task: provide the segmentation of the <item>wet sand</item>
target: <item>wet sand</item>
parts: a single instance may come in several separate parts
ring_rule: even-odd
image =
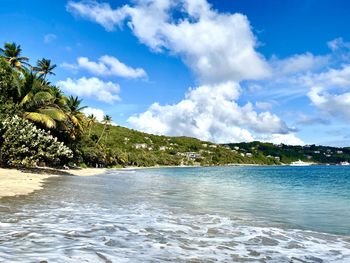
[[[0,168],[0,198],[21,195],[26,195],[38,190],[42,189],[44,180],[50,177],[61,176],[91,176],[101,174],[107,171],[106,169],[86,168],[88,169],[61,170],[46,168],[30,169],[21,171],[16,169],[8,169]]]

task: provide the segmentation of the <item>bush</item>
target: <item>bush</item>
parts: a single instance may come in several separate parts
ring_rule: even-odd
[[[26,120],[22,119],[17,116],[14,116],[3,121],[0,126],[0,133],[2,140],[0,143],[1,147],[2,159],[3,163],[24,166],[35,166],[41,163],[44,163],[52,165],[67,163],[69,159],[73,157],[73,154],[71,150],[61,142],[57,141],[57,138],[52,136],[49,132],[38,128],[33,124]]]

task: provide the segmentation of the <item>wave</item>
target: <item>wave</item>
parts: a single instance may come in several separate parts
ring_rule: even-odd
[[[38,262],[43,259],[52,262],[269,262],[273,263],[294,262],[337,262],[341,263],[350,262],[350,237],[287,228],[255,225],[238,218],[232,218],[216,214],[202,214],[176,213],[170,210],[154,208],[149,204],[131,205],[112,209],[90,204],[80,205],[73,202],[63,202],[46,207],[24,209],[11,215],[0,214],[0,262]]]

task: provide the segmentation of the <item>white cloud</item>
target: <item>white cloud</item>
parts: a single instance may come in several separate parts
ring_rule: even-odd
[[[258,137],[255,139],[262,141],[278,144],[282,143],[288,145],[304,145],[305,143],[293,133],[288,133],[290,134],[274,134],[266,136]]]
[[[168,51],[173,54],[179,55],[183,60],[198,76],[204,83],[248,79],[258,79],[269,75],[269,66],[263,57],[255,50],[256,40],[253,34],[247,17],[241,14],[226,14],[215,12],[205,0],[183,0],[179,1],[169,0],[151,0],[146,1],[137,1],[133,7],[127,5],[114,10],[107,4],[102,4],[95,2],[68,2],[69,11],[95,21],[109,30],[113,29],[115,25],[119,25],[124,19],[128,21],[129,26],[140,41],[156,51]],[[185,17],[178,21],[170,14],[175,10]]]
[[[100,24],[108,31],[114,31],[115,25],[119,24],[125,17],[125,13],[122,9],[114,10],[111,8],[109,4],[102,3],[98,3],[95,1],[87,1],[79,2],[69,1],[67,5],[67,10],[72,13],[83,17],[90,20],[95,21]]]
[[[342,38],[337,38],[333,40],[332,40],[327,43],[328,47],[333,51],[337,51],[341,49],[350,49],[350,44],[349,42],[345,42]]]
[[[64,81],[57,82],[57,85],[61,87],[64,90],[68,92],[79,96],[97,98],[97,100],[102,101],[108,103],[112,103],[120,100],[118,93],[120,92],[120,88],[118,84],[111,82],[105,82],[95,77],[91,78],[83,77],[79,79],[74,79],[68,78]]]
[[[282,75],[286,75],[298,73],[305,73],[305,71],[309,71],[321,68],[328,64],[329,60],[330,60],[330,56],[326,55],[327,56],[316,56],[308,52],[307,53],[294,55],[285,59],[280,60],[274,57],[271,62],[275,69],[274,75],[272,76],[276,77],[276,74]]]
[[[91,73],[101,76],[114,76],[126,78],[147,78],[147,74],[144,69],[140,68],[133,68],[123,63],[115,57],[106,55],[104,55],[98,59],[98,62],[92,61],[88,59],[90,58],[84,57],[79,57],[76,64],[67,63],[65,62],[60,65],[63,68],[67,70],[72,70],[75,72],[79,70],[79,69],[83,69],[87,70]]]
[[[238,105],[235,101],[239,96],[240,92],[240,88],[238,84],[234,82],[228,82],[211,86],[206,85],[198,87],[189,91],[184,99],[177,104],[161,106],[156,102],[145,112],[137,116],[130,117],[128,121],[135,128],[151,133],[172,135],[177,136],[184,135],[196,137],[204,140],[208,140],[218,142],[226,142],[249,141],[254,140],[256,134],[287,134],[291,131],[284,122],[275,115],[269,112],[256,113],[252,105],[248,103],[242,107]]]
[[[316,74],[307,74],[299,79],[305,85],[310,87],[319,86],[330,89],[335,88],[350,88],[350,64],[346,65],[343,65],[341,68],[337,69],[332,68],[324,72],[323,72]]]
[[[143,78],[147,77],[146,72],[141,68],[133,68],[128,66],[121,62],[116,58],[112,56],[105,55],[99,58],[98,62],[91,61],[85,57],[80,57],[77,59],[78,63],[77,67],[85,69],[95,74],[105,76],[117,76],[127,78]]]
[[[83,113],[87,116],[88,116],[92,114],[95,116],[96,116],[96,118],[98,122],[102,122],[103,118],[105,114],[103,110],[101,109],[89,107],[88,107],[84,109],[83,108]]]
[[[52,42],[57,39],[57,36],[54,34],[46,34],[44,37],[44,43],[47,44],[51,43]]]
[[[268,102],[259,101],[255,103],[256,108],[257,108],[261,110],[271,110],[273,106],[272,103]]]
[[[332,116],[344,118],[345,120],[350,121],[350,92],[348,92],[337,94],[331,94],[325,91],[319,87],[313,87],[308,94],[311,101],[314,105],[324,113]]]

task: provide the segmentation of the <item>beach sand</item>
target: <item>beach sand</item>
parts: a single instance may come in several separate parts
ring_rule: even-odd
[[[20,195],[26,195],[38,190],[42,189],[44,180],[50,177],[61,176],[91,176],[101,174],[107,171],[104,169],[89,168],[85,169],[61,170],[46,168],[31,169],[22,171],[15,169],[6,169],[0,168],[0,198],[13,196]]]

